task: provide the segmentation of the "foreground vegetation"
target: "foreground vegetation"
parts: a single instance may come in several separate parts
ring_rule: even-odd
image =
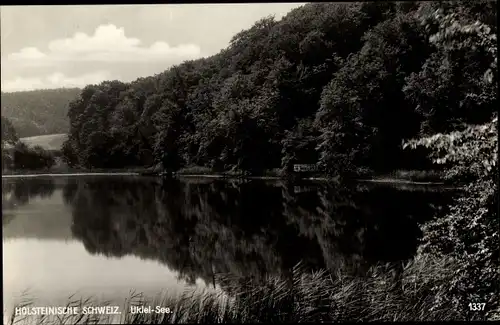
[[[438,257],[454,257],[458,263],[451,283],[442,283],[436,290],[446,288],[447,302],[440,301],[436,306],[452,302],[453,308],[460,308],[474,301],[480,301],[486,304],[485,314],[490,318],[500,319],[500,305],[498,298],[500,291],[499,247],[498,188],[498,120],[496,116],[491,122],[480,126],[468,127],[464,131],[447,134],[440,134],[427,138],[411,141],[406,145],[413,146],[424,146],[432,148],[435,162],[441,164],[450,163],[452,167],[447,171],[447,177],[453,179],[469,179],[463,193],[450,207],[450,212],[439,218],[423,225],[424,236],[422,245],[419,249],[421,254],[431,254]]]
[[[452,279],[455,263],[450,259],[439,260],[428,258],[419,258],[405,265],[398,281],[394,279],[389,265],[381,265],[374,267],[363,277],[344,276],[341,271],[333,275],[322,272],[308,272],[299,265],[292,270],[290,280],[270,276],[263,285],[235,280],[230,295],[222,292],[204,290],[200,291],[188,290],[180,296],[165,296],[157,298],[145,297],[141,295],[132,295],[121,309],[122,313],[119,323],[147,324],[160,323],[204,323],[295,322],[368,321],[413,321],[466,320],[460,310],[456,310],[446,305],[433,309],[437,300],[444,296],[445,292],[433,290],[437,286]],[[75,315],[58,318],[54,316],[43,317],[13,317],[12,322],[19,324],[81,324],[110,322],[112,317],[107,315]],[[169,314],[132,314],[128,312],[130,306],[140,306],[147,305],[168,307],[173,311]],[[106,302],[70,299],[67,306],[105,305]],[[26,299],[17,306],[37,305]],[[232,282],[225,276],[220,276],[219,281]],[[480,315],[473,319],[482,319]]]
[[[489,318],[500,319],[500,303],[498,299],[500,288],[499,248],[498,187],[499,176],[498,157],[498,119],[496,111],[488,122],[481,125],[470,125],[445,134],[440,133],[410,141],[403,146],[412,148],[423,147],[431,149],[431,157],[435,163],[446,166],[446,178],[466,183],[464,195],[460,196],[451,206],[450,212],[440,218],[423,225],[424,239],[419,251],[440,257],[451,256],[459,263],[451,282],[442,284],[435,289],[446,288],[447,302],[441,301],[436,304],[436,308],[451,301],[453,308],[462,308],[472,302],[481,302],[485,304],[485,314]],[[462,51],[464,35],[477,34],[471,41],[489,45],[485,48],[491,55],[490,60],[485,61],[483,85],[487,89],[498,90],[497,81],[492,77],[493,70],[497,70],[497,48],[493,45],[496,40],[496,34],[489,34],[489,29],[477,22],[473,24],[464,24],[457,15],[443,15],[443,11],[437,11],[432,18],[441,22],[439,31],[432,40],[450,54]],[[487,94],[483,93],[482,97],[475,97],[472,92],[467,94],[479,102],[487,98]],[[471,316],[478,311],[471,310],[466,314]],[[490,93],[495,98],[496,94]]]

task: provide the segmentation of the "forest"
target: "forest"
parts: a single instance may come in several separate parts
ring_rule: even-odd
[[[86,168],[116,168],[160,165],[164,170],[175,171],[186,167],[201,166],[214,171],[240,171],[256,175],[276,168],[287,174],[294,163],[317,164],[329,175],[366,172],[384,172],[396,169],[431,169],[427,148],[403,150],[403,141],[444,132],[464,130],[467,125],[490,122],[496,109],[496,7],[493,1],[464,1],[460,2],[404,2],[314,3],[297,8],[278,21],[271,17],[263,19],[234,36],[228,47],[211,57],[185,62],[157,75],[126,83],[115,80],[85,87],[78,98],[69,104],[69,140],[62,146],[68,165]]]
[[[7,118],[11,121],[20,138],[26,137],[50,134],[67,133],[69,129],[69,124],[67,115],[69,103],[79,96],[81,89],[75,88],[63,88],[59,89],[44,89],[38,90],[7,93],[1,92],[1,111],[2,117]]]

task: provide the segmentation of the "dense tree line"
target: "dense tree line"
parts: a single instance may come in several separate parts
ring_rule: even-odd
[[[127,83],[109,81],[85,87],[79,98],[69,105],[70,135],[63,148],[69,164],[85,167],[102,167],[149,166],[160,163],[168,170],[197,165],[219,170],[237,170],[258,173],[268,169],[280,168],[286,173],[294,162],[307,163],[319,162],[328,173],[335,174],[339,170],[356,173],[363,169],[385,171],[397,168],[428,168],[425,149],[406,151],[401,148],[402,140],[458,128],[465,123],[482,123],[489,119],[496,104],[496,69],[483,76],[483,71],[492,56],[488,42],[496,33],[496,7],[494,2],[465,1],[461,2],[394,2],[326,3],[308,4],[292,11],[278,22],[271,17],[258,21],[254,26],[235,35],[228,47],[212,57],[186,62],[157,75]],[[455,47],[449,48],[435,40],[441,24],[432,15],[438,11],[441,15],[450,14],[472,27]],[[494,83],[484,83],[485,78],[494,79]]]
[[[69,103],[77,98],[81,90],[77,88],[69,88],[67,89],[53,89],[26,91],[7,93],[1,92],[1,112],[2,116],[9,118],[18,132],[19,137],[27,137],[41,135],[63,133],[67,133],[69,129],[69,124],[67,115]]]

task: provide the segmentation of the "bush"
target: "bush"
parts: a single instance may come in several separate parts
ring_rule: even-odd
[[[440,290],[446,286],[447,295],[432,308],[440,308],[446,301],[451,302],[454,309],[463,311],[468,320],[487,319],[498,319],[500,315],[500,304],[498,298],[500,280],[499,269],[498,178],[498,117],[493,108],[498,106],[497,101],[498,96],[496,31],[479,21],[473,22],[469,19],[460,18],[455,14],[439,10],[427,15],[427,26],[437,31],[430,39],[447,62],[459,58],[468,65],[467,70],[457,70],[460,74],[468,77],[469,86],[465,88],[450,84],[449,86],[459,93],[447,97],[448,101],[435,101],[436,107],[428,104],[420,106],[431,112],[437,112],[444,105],[461,108],[464,114],[475,114],[481,120],[480,125],[467,125],[459,130],[446,133],[439,133],[406,143],[403,147],[425,147],[431,149],[431,158],[438,164],[448,166],[445,170],[445,178],[454,182],[467,184],[464,188],[464,194],[457,199],[446,216],[430,222],[423,227],[424,236],[422,245],[419,249],[420,254],[428,253],[437,256],[451,256],[457,260],[458,266],[450,283],[443,283],[434,290]],[[468,308],[469,303],[486,303],[484,312],[473,311]],[[428,89],[420,87],[414,94],[419,93],[418,97],[428,93]],[[483,61],[475,60],[476,53],[484,53]],[[440,123],[439,116],[434,116],[436,125]],[[429,83],[429,88],[438,89],[433,83]],[[488,117],[490,122],[483,122]]]
[[[451,284],[442,284],[450,287],[447,300],[453,301],[453,308],[468,309],[468,303],[486,303],[485,314],[469,311],[467,319],[496,318],[500,307],[498,300],[499,285],[500,281],[498,265],[499,254],[498,209],[498,139],[497,116],[491,122],[480,126],[469,126],[463,131],[436,135],[408,142],[405,146],[425,146],[433,149],[432,157],[437,164],[451,163],[452,167],[446,171],[446,178],[459,182],[465,177],[474,179],[464,189],[464,195],[457,198],[448,215],[423,226],[424,237],[423,244],[419,249],[421,253],[428,253],[438,256],[453,256],[459,263]],[[444,300],[435,305],[438,307]]]
[[[41,146],[36,146],[30,149],[25,143],[19,142],[14,146],[13,159],[13,165],[14,169],[29,169],[33,170],[40,169],[47,169],[52,167],[55,163],[55,159],[53,154],[45,150]]]

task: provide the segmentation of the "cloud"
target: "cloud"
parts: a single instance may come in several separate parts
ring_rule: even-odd
[[[97,72],[89,73],[75,77],[70,77],[66,76],[62,73],[58,72],[49,75],[45,77],[17,78],[10,80],[2,80],[1,89],[4,92],[9,92],[30,90],[39,89],[47,89],[79,87],[83,87],[89,84],[97,84],[103,81],[111,79],[109,71],[98,71]]]
[[[32,66],[41,66],[52,65],[64,62],[109,62],[113,63],[118,62],[155,62],[168,61],[178,63],[184,60],[198,58],[202,56],[201,49],[196,44],[182,44],[172,47],[167,43],[162,41],[158,41],[148,46],[142,46],[139,39],[126,36],[124,28],[119,28],[112,24],[102,25],[97,27],[93,35],[89,35],[80,32],[75,34],[70,38],[52,40],[48,44],[48,52],[44,52],[35,47],[28,47],[21,49],[19,52],[8,54],[6,60],[10,63]]]
[[[13,59],[24,60],[30,60],[35,59],[33,60],[41,59],[46,57],[46,55],[34,47],[28,47],[21,49],[18,53],[13,53],[9,56]]]

